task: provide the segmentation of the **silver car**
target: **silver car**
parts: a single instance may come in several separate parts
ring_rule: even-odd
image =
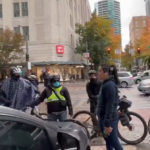
[[[129,72],[123,71],[122,72],[118,72],[118,76],[120,81],[120,86],[124,88],[126,88],[126,87],[134,85],[135,83],[133,79],[133,75]]]
[[[141,83],[137,86],[139,87],[137,87],[139,91],[145,94],[150,94],[150,79],[148,79],[141,81]]]
[[[135,76],[134,79],[135,83],[138,84],[143,80],[148,79],[150,79],[150,70],[147,70],[145,71],[138,76]]]

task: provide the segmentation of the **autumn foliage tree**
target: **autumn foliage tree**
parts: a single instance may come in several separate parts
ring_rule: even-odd
[[[2,72],[2,69],[6,67],[10,64],[14,63],[18,63],[22,61],[23,57],[22,57],[24,53],[23,50],[24,40],[24,36],[20,35],[22,34],[16,33],[12,30],[11,30],[8,28],[7,28],[2,32],[0,32],[0,69]]]
[[[149,64],[148,65],[150,69],[150,47],[149,49],[150,43],[150,23],[147,19],[146,21],[146,25],[144,29],[143,27],[143,31],[141,36],[140,39],[136,40],[135,46],[135,50],[137,50],[137,49],[139,46],[141,50],[139,55],[137,52],[138,51],[135,51],[135,57],[138,59],[142,59],[145,64]]]
[[[120,43],[119,42],[121,41],[119,36],[118,36],[114,34],[114,30],[111,27],[112,21],[107,19],[105,19],[96,15],[96,13],[94,12],[89,22],[88,22],[84,25],[80,24],[76,24],[76,33],[78,34],[79,38],[78,43],[76,49],[76,53],[81,54],[81,55],[86,52],[87,49],[85,48],[88,48],[88,52],[90,53],[91,60],[95,67],[96,70],[100,64],[104,63],[108,63],[111,57],[114,59],[116,57],[114,53],[116,47],[117,48]],[[111,47],[111,52],[109,55],[107,52],[107,48],[110,47]]]

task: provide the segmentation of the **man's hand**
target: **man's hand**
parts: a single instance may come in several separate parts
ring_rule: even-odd
[[[6,100],[5,98],[4,105],[6,106],[10,106],[11,105],[11,101],[10,100]]]
[[[113,128],[109,127],[105,127],[104,132],[108,134],[109,136],[111,132],[112,132]]]

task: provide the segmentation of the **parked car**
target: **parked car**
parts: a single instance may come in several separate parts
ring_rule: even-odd
[[[150,79],[150,70],[148,70],[144,71],[141,75],[140,73],[140,76],[138,76],[134,77],[134,80],[136,84],[139,84],[142,80],[149,79]]]
[[[146,80],[141,81],[137,88],[138,88],[139,91],[145,94],[150,94],[150,79],[146,79]]]
[[[34,116],[29,115],[29,114],[12,109],[1,106],[0,107],[0,150],[44,150],[59,150],[63,149],[63,150],[67,149],[69,150],[73,149],[78,150],[90,150],[90,140],[85,127],[78,124],[72,121],[64,122],[48,121],[44,121]]]
[[[137,76],[139,76],[143,73],[141,72],[139,72],[138,71]]]
[[[129,87],[127,86],[131,86],[135,84],[133,78],[132,74],[130,72],[122,71],[123,72],[118,72],[118,76],[120,81],[120,86],[124,88]]]

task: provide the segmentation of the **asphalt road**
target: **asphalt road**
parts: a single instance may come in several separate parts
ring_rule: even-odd
[[[132,101],[132,107],[129,109],[132,111],[136,112],[142,116],[146,121],[147,123],[150,118],[150,97],[145,95],[141,93],[137,90],[137,85],[135,85],[129,88],[122,88],[120,89],[121,93],[121,95],[126,95],[128,99]],[[74,110],[74,113],[81,110],[89,110],[89,104],[87,104],[87,100],[88,98],[85,89],[86,82],[81,82],[79,83],[65,83],[64,86],[66,86],[68,89],[70,93]],[[134,132],[133,134],[124,132],[122,129],[119,129],[122,134],[126,137],[130,138],[131,139],[136,138],[139,136],[143,129],[143,127],[135,117],[133,120]],[[124,149],[127,150],[149,150],[150,144],[150,135],[148,134],[145,140],[141,143],[135,146],[129,146],[124,143],[122,141],[120,142],[124,145]],[[92,145],[97,147],[93,147],[92,150],[98,150],[104,149],[105,142],[100,138],[98,138],[93,141],[92,140]],[[46,109],[45,105],[44,104],[40,107],[41,111],[45,111]],[[40,89],[42,90],[44,88],[43,85],[40,85]]]

